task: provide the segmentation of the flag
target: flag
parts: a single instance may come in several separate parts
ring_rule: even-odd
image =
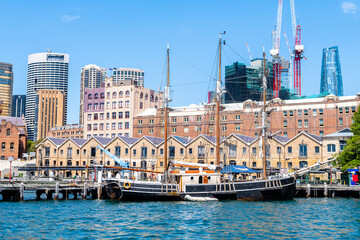
[[[109,70],[114,70],[111,68],[109,68]]]

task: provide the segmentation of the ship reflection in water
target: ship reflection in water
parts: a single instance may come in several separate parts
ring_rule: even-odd
[[[2,213],[0,225],[5,227],[0,230],[0,238],[26,239],[30,238],[39,239],[69,239],[108,238],[112,239],[129,238],[217,238],[235,238],[242,239],[246,238],[281,239],[286,238],[296,239],[313,238],[317,239],[334,238],[354,239],[358,237],[360,218],[356,210],[360,208],[360,201],[356,199],[332,198],[306,198],[287,201],[245,202],[239,201],[207,202],[128,202],[87,200],[81,201],[47,201],[13,202],[0,202]]]

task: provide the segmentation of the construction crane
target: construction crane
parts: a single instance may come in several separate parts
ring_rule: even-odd
[[[296,24],[295,5],[294,0],[290,0],[291,19],[292,25],[292,29],[294,44],[294,49],[290,55],[290,65],[292,65],[293,71],[289,70],[289,79],[293,78],[293,83],[294,93],[301,96],[301,59],[306,57],[303,57],[304,47],[301,43],[301,26]],[[276,30],[273,30],[272,37],[272,42],[273,48],[269,51],[273,59],[273,69],[274,79],[273,84],[274,98],[279,97],[279,92],[281,89],[281,74],[282,70],[281,59],[279,52],[280,46],[280,35],[282,20],[282,10],[283,0],[278,0],[278,4],[277,21]],[[286,35],[284,32],[289,49],[289,43]]]
[[[291,15],[292,23],[293,37],[295,44],[294,43],[294,48],[293,57],[294,55],[293,69],[294,73],[293,74],[294,79],[293,82],[294,87],[294,91],[297,95],[301,96],[301,59],[305,57],[303,55],[304,49],[304,45],[301,45],[301,26],[299,25],[296,26],[296,22],[295,9],[294,0],[290,0]]]
[[[101,147],[100,145],[97,145],[97,149],[100,149],[101,150],[112,159],[118,164],[122,167],[125,168],[129,168],[129,162],[125,161],[123,161],[119,158],[115,156],[115,155]]]
[[[273,42],[272,45],[273,45],[271,51],[270,49],[270,53],[273,59],[273,69],[274,79],[273,84],[274,98],[278,98],[279,96],[279,92],[281,88],[281,58],[279,53],[280,45],[281,30],[282,18],[282,6],[283,2],[282,0],[278,0],[278,4],[277,21],[276,30],[273,30],[272,37]]]
[[[250,50],[250,49],[247,43],[246,42],[247,49],[250,57],[250,61],[252,61],[252,56]]]

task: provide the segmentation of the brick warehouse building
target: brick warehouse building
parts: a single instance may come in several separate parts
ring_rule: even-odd
[[[22,154],[26,152],[27,132],[25,126],[25,121],[23,118],[11,117],[0,117],[0,141],[1,147],[0,152],[0,160],[7,160],[11,155],[15,159],[21,158]]]
[[[268,116],[269,131],[274,133],[280,131],[283,136],[291,138],[303,131],[312,134],[322,136],[336,132],[340,130],[351,126],[353,113],[356,111],[360,102],[360,94],[353,96],[338,97],[333,95],[329,95],[323,98],[315,98],[291,100],[274,99],[268,102],[268,110],[271,110]],[[215,121],[215,115],[213,110],[214,104],[209,104],[205,105],[192,105],[184,107],[172,107],[169,114],[169,133],[175,135],[186,137],[194,138],[201,134],[215,135],[214,127]],[[259,135],[259,130],[258,128],[261,124],[261,113],[262,103],[249,100],[241,103],[225,104],[221,105],[220,120],[220,129],[223,137],[232,133],[255,137]],[[134,117],[134,124],[133,137],[140,137],[144,135],[158,137],[164,137],[164,127],[163,110],[151,108],[146,110]]]

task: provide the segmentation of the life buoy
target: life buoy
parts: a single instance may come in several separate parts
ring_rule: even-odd
[[[125,182],[123,186],[124,186],[124,188],[128,190],[129,188],[130,190],[131,184],[130,182]]]
[[[204,176],[203,181],[204,183],[208,183],[208,176]]]

